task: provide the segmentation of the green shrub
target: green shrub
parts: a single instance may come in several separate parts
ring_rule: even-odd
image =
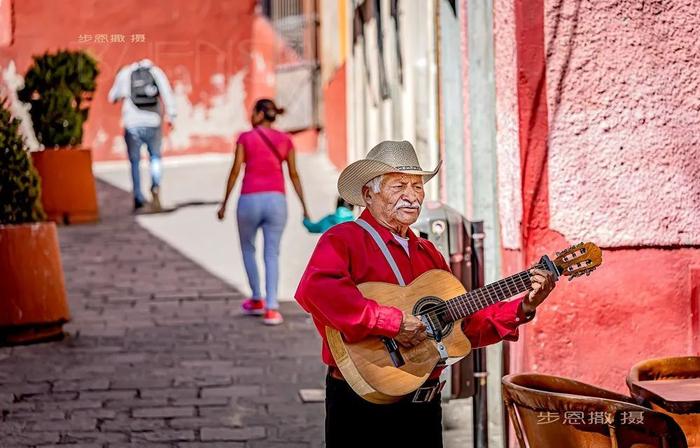
[[[33,165],[22,135],[19,133],[20,120],[13,118],[6,105],[6,100],[0,100],[0,224],[16,224],[38,222],[46,218],[41,204],[40,185],[40,178]]]
[[[34,62],[25,76],[25,86],[17,93],[20,100],[31,104],[30,114],[37,139],[47,148],[75,146],[82,144],[83,130],[83,123],[88,119],[89,101],[96,87],[96,78],[99,73],[96,60],[83,51],[66,51],[32,57]]]

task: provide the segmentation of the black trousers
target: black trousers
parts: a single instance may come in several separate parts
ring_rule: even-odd
[[[408,399],[396,403],[384,405],[371,403],[358,396],[345,381],[326,375],[326,410],[325,431],[327,448],[343,448],[347,447],[370,448],[416,447],[425,448],[442,448],[442,418],[441,401],[439,396],[427,403],[413,403]]]

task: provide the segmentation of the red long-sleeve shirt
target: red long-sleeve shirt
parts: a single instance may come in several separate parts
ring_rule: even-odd
[[[325,335],[325,325],[340,331],[348,342],[360,341],[369,335],[393,337],[398,334],[403,316],[398,308],[380,305],[375,301],[362,295],[356,285],[371,281],[397,283],[396,278],[378,246],[367,231],[354,222],[347,222],[333,227],[321,236],[298,286],[295,296],[300,305],[312,315],[315,324],[323,340],[322,355],[323,362],[328,365],[335,365]],[[501,302],[483,309],[464,319],[462,328],[474,348],[491,344],[504,340],[518,340],[517,326],[526,321],[519,308],[522,298],[506,302]],[[388,229],[380,225],[366,209],[360,216],[378,231],[396,262],[407,285],[424,272],[433,269],[450,270],[444,258],[430,241],[417,237],[409,228],[408,255]]]

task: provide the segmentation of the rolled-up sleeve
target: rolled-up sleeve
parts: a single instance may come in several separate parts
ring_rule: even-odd
[[[532,316],[525,316],[522,312],[520,305],[522,298],[504,302],[500,302],[483,309],[464,319],[462,323],[462,328],[465,334],[471,342],[473,348],[481,347],[499,342],[503,340],[513,341],[517,340],[519,335],[518,328],[521,324],[525,323],[532,319]]]
[[[374,300],[364,297],[351,279],[349,253],[347,243],[338,235],[327,233],[321,237],[304,273],[295,295],[296,299],[303,308],[324,325],[339,330],[348,342],[357,342],[371,335],[394,337],[398,334],[403,316],[402,311],[394,307],[380,305]]]

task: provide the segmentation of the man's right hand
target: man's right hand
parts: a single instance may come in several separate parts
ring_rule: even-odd
[[[426,328],[422,321],[410,314],[404,314],[399,332],[394,339],[402,345],[406,347],[411,347],[419,344],[427,338]]]

